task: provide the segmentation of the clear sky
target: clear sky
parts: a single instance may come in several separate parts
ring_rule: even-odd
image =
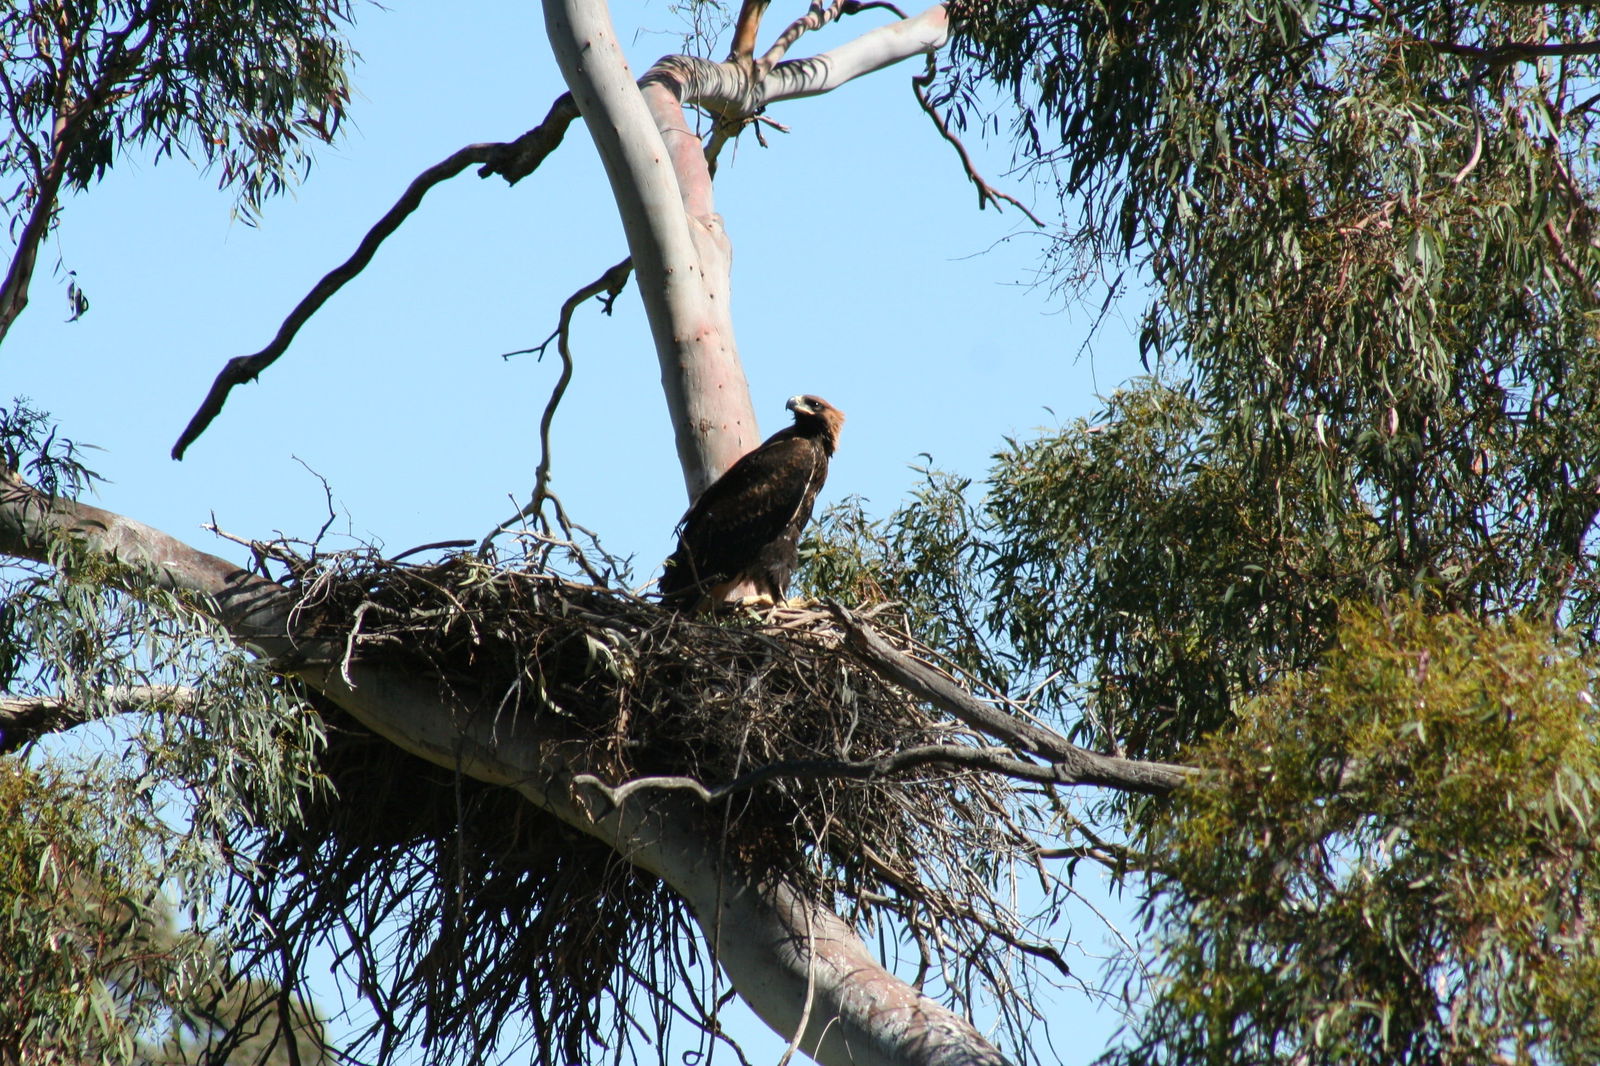
[[[268,207],[258,229],[235,221],[214,177],[184,162],[122,157],[104,183],[65,204],[61,229],[44,251],[32,298],[4,348],[5,396],[26,396],[54,415],[67,436],[103,448],[90,461],[108,480],[96,501],[233,558],[239,551],[199,529],[210,520],[241,536],[313,535],[327,515],[319,474],[332,485],[340,531],[399,550],[446,538],[479,538],[528,495],[537,454],[537,422],[559,367],[555,356],[500,358],[546,337],[563,298],[627,254],[601,169],[581,126],[543,168],[514,188],[467,173],[435,191],[360,279],[338,294],[259,383],[236,390],[221,417],[178,464],[167,453],[226,358],[258,350],[309,286],[344,257],[417,172],[468,142],[511,139],[538,122],[562,88],[533,4],[362,6],[352,119],[338,147],[320,150],[308,182]],[[764,434],[782,427],[788,395],[822,394],[849,416],[821,505],[857,493],[880,515],[904,498],[925,462],[978,478],[1004,438],[1082,415],[1138,369],[1128,324],[1113,315],[1081,356],[1094,309],[1064,304],[1028,284],[1044,244],[1018,212],[980,211],[955,155],[918,109],[908,83],[919,62],[881,72],[831,95],[772,108],[790,134],[768,130],[765,150],[748,135],[724,156],[716,195],[735,249],[733,295],[738,339]],[[671,531],[686,502],[650,339],[631,287],[610,319],[586,308],[575,322],[576,377],[556,420],[554,487],[574,516],[647,577],[671,548]],[[667,2],[617,2],[613,11],[637,72],[678,46],[684,26]],[[1091,1059],[1115,1022],[1064,999],[1056,1049],[1067,1062]],[[1009,178],[1005,137],[970,144],[992,182],[1029,200],[1029,187]],[[823,50],[887,16],[875,11],[801,41],[792,56]],[[72,270],[92,304],[82,321],[66,324],[65,271]],[[792,0],[773,4],[771,27],[805,9]],[[756,1061],[775,1061],[782,1045],[756,1043]],[[1084,924],[1077,935],[1093,949],[1104,935]]]

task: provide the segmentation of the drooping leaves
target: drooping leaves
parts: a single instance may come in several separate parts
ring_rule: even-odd
[[[1351,611],[1324,668],[1289,680],[1247,705],[1236,730],[1218,735],[1199,758],[1208,771],[1146,840],[1157,867],[1146,918],[1162,974],[1154,1005],[1128,1047],[1109,1057],[1114,1063],[1359,1063],[1513,1062],[1592,1063],[1600,1053],[1600,1020],[1591,1005],[1600,975],[1600,943],[1591,930],[1600,878],[1600,720],[1591,688],[1595,665],[1541,626],[1433,616],[1405,603],[1390,613]]]

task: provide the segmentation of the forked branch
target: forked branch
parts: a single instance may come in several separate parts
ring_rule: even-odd
[[[369,230],[350,257],[323,277],[286,317],[272,341],[258,352],[229,360],[171,451],[173,459],[182,459],[187,448],[209,427],[221,411],[233,387],[253,381],[285,352],[301,328],[338,291],[363,271],[381,246],[420,205],[428,191],[472,165],[481,164],[480,176],[499,174],[512,184],[533,171],[561,142],[577,111],[569,93],[556,100],[543,122],[515,141],[470,144],[419,174],[390,209]]]
[[[628,258],[612,266],[594,281],[576,291],[562,305],[556,330],[535,348],[509,354],[542,353],[553,340],[562,362],[562,369],[543,412],[540,423],[540,457],[536,471],[535,485],[529,502],[514,515],[502,522],[486,536],[480,546],[480,553],[486,551],[493,539],[523,519],[540,514],[548,497],[551,463],[550,432],[556,410],[572,377],[574,366],[570,344],[570,331],[572,319],[578,307],[591,298],[600,297],[603,311],[608,315],[632,272],[632,259]],[[552,531],[546,522],[543,531],[548,534]]]
[[[998,211],[1003,211],[1001,200],[1015,205],[1037,228],[1044,228],[1044,222],[1016,198],[989,185],[978,172],[962,141],[953,132],[928,97],[927,90],[934,80],[937,71],[934,57],[930,54],[926,71],[912,78],[913,91],[920,105],[940,134],[956,150],[969,180],[977,190],[980,210],[992,202]]]

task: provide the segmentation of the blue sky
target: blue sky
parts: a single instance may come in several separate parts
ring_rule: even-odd
[[[233,558],[240,553],[199,528],[212,520],[239,536],[312,535],[327,516],[320,475],[330,483],[339,516],[333,530],[399,550],[445,538],[479,538],[528,494],[537,455],[537,422],[558,369],[555,358],[500,357],[546,337],[563,298],[627,254],[601,169],[580,127],[541,170],[515,187],[467,174],[436,190],[363,275],[320,313],[259,383],[242,388],[181,464],[166,455],[225,359],[259,349],[302,294],[348,251],[417,172],[470,141],[509,140],[536,123],[562,88],[533,6],[498,3],[361,8],[352,120],[337,148],[320,150],[308,183],[268,206],[257,229],[235,221],[214,177],[180,161],[122,158],[103,184],[66,204],[59,233],[44,251],[30,306],[5,344],[6,396],[29,396],[77,440],[102,447],[91,461],[108,479],[96,501]],[[881,72],[831,95],[772,108],[791,133],[768,132],[766,150],[748,136],[723,157],[716,195],[735,249],[733,296],[738,339],[764,434],[785,424],[784,398],[804,391],[824,395],[849,417],[822,504],[857,493],[880,515],[903,499],[925,461],[977,478],[1004,438],[1091,412],[1096,399],[1139,370],[1128,325],[1113,315],[1080,357],[1095,309],[1063,304],[1029,285],[1043,243],[1018,212],[980,211],[955,155],[919,111],[908,85],[920,62]],[[610,319],[586,308],[575,322],[576,377],[555,422],[555,488],[573,515],[647,575],[671,549],[671,530],[686,503],[644,317],[631,287]],[[612,5],[637,71],[679,46],[683,25],[666,2]],[[1077,1000],[1059,1002],[1058,1052],[1090,1059],[1115,1020],[1085,1018]],[[1028,200],[1030,188],[1007,177],[1009,146],[970,144],[991,181]],[[50,271],[59,259],[93,304],[82,321],[66,324],[65,274]],[[791,55],[821,50],[870,24],[875,12],[802,41]],[[778,3],[768,18],[774,27],[804,7]],[[1093,948],[1104,937],[1085,924],[1078,935]]]

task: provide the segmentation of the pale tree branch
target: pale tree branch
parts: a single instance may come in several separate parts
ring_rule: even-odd
[[[670,796],[631,797],[625,804],[598,811],[575,785],[576,777],[593,773],[589,743],[546,733],[525,715],[508,724],[499,714],[499,699],[458,688],[449,693],[407,672],[354,660],[341,667],[341,648],[295,639],[290,623],[297,599],[289,590],[124,516],[64,499],[48,499],[10,474],[0,481],[0,553],[47,562],[59,555],[62,537],[72,540],[75,550],[128,575],[130,588],[146,581],[193,597],[244,644],[275,660],[278,668],[318,690],[378,735],[419,757],[484,782],[513,788],[532,803],[609,846],[633,864],[659,877],[683,899],[700,924],[736,990],[767,1023],[787,1038],[800,1031],[800,1049],[826,1066],[1001,1066],[1004,1059],[969,1023],[887,972],[839,916],[783,881],[754,882],[723,855],[717,828],[699,805],[683,805]],[[800,1026],[807,984],[815,981],[815,1001],[808,1026]],[[717,938],[718,929],[739,930],[739,936]]]
[[[83,699],[37,696],[0,696],[0,754],[6,754],[48,734],[69,730],[92,720],[95,716]],[[120,686],[95,694],[95,702],[118,713],[154,710],[186,711],[195,705],[195,693],[183,686],[153,685],[149,686]]]
[[[546,27],[558,62],[589,129],[608,176],[629,247],[656,350],[686,486],[692,498],[760,439],[733,332],[730,302],[728,241],[711,206],[709,173],[699,141],[690,130],[671,86],[648,76],[636,85],[604,5],[574,0],[545,0]]]
[[[1108,771],[1093,760],[1108,759],[1057,738],[1058,746],[1072,751],[1071,757],[1043,765],[1018,758],[1010,750],[954,744],[921,745],[891,752],[877,758],[861,760],[827,759],[779,762],[762,766],[720,786],[710,787],[693,778],[682,776],[654,776],[635,778],[612,787],[591,774],[575,778],[574,784],[593,788],[616,807],[635,794],[651,790],[688,792],[704,804],[711,805],[775,779],[813,779],[883,781],[910,770],[929,767],[962,772],[980,772],[1043,784],[1066,786],[1092,785],[1145,794],[1167,793],[1190,774],[1189,768],[1127,760],[1111,760],[1122,765]],[[1004,731],[1009,731],[1015,720],[1007,720]]]
[[[829,92],[857,78],[918,55],[932,54],[944,46],[949,38],[949,17],[943,4],[933,6],[914,16],[875,28],[833,49],[810,58],[784,61],[775,65],[762,80],[759,89],[761,105]]]
[[[749,61],[753,56],[756,39],[759,34],[760,24],[771,0],[743,0],[736,20],[729,58],[730,61]]]
[[[840,17],[845,5],[844,0],[835,0],[827,5],[819,0],[812,0],[807,14],[797,19],[782,31],[771,47],[763,54],[758,67],[764,72],[783,59],[789,50],[805,33],[817,30]]]
[[[424,197],[434,186],[454,177],[473,164],[481,164],[480,177],[499,174],[513,184],[534,170],[561,142],[577,112],[569,93],[556,100],[543,122],[515,141],[470,144],[420,173],[385,214],[370,228],[349,258],[326,274],[287,315],[271,342],[258,352],[229,360],[172,449],[172,458],[179,459],[220,413],[232,388],[253,381],[284,353],[303,326],[327,301],[366,268],[384,241],[420,206]]]

